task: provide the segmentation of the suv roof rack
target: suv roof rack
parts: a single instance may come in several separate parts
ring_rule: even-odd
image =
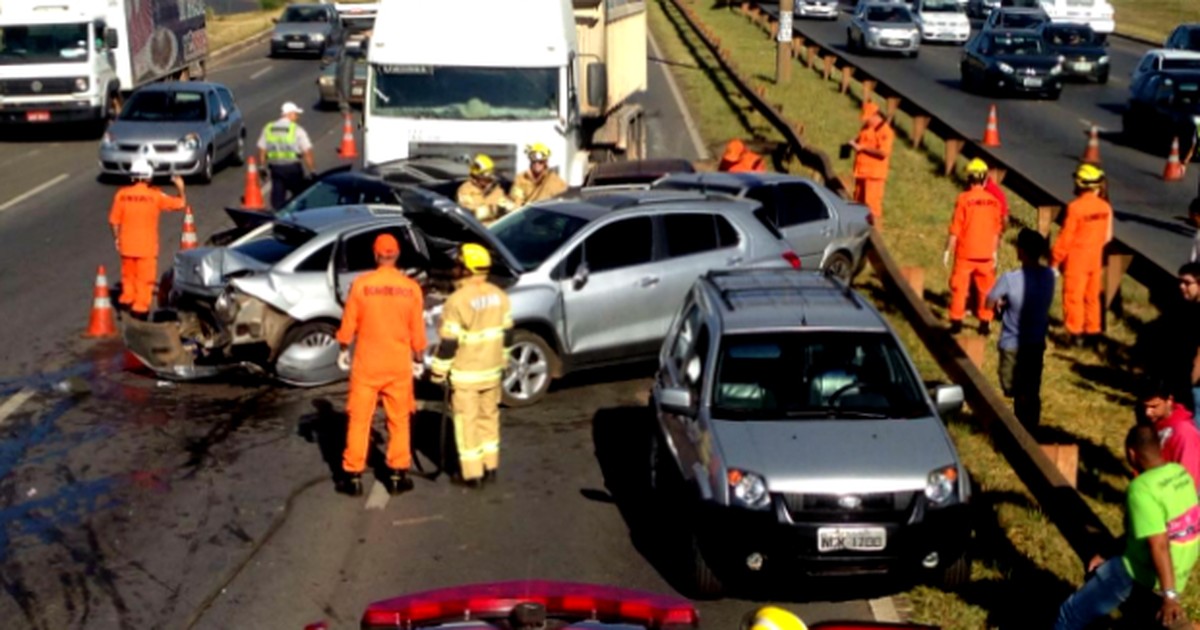
[[[736,312],[737,308],[733,300],[739,294],[761,293],[794,293],[801,289],[808,291],[818,291],[826,293],[839,293],[859,311],[864,307],[860,299],[848,284],[842,283],[828,272],[822,272],[818,277],[828,280],[829,284],[812,284],[802,285],[796,282],[766,283],[754,286],[738,287],[722,287],[718,281],[723,278],[747,275],[746,270],[709,270],[703,278],[712,285],[728,310]],[[778,276],[786,278],[790,274],[798,274],[795,270],[776,270]],[[792,277],[804,277],[802,273]],[[805,315],[801,313],[802,320]]]

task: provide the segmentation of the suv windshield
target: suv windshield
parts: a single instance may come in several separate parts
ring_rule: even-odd
[[[122,110],[119,119],[129,121],[150,121],[197,122],[206,120],[206,108],[203,94],[198,92],[182,91],[150,91],[135,93]]]
[[[235,247],[236,251],[264,263],[271,264],[277,263],[308,241],[314,236],[313,232],[304,228],[286,223],[275,222],[270,230],[266,230],[256,237]]]
[[[330,19],[327,12],[323,7],[315,6],[293,6],[288,8],[282,17],[281,22],[298,22],[302,23],[315,22],[326,22]]]
[[[775,420],[791,418],[839,419],[924,417],[931,413],[920,388],[902,352],[891,335],[885,332],[823,332],[808,332],[728,335],[723,339],[713,385],[713,415],[718,418]]]
[[[63,24],[20,26],[9,26],[0,28],[0,65],[84,62],[88,56],[88,24],[83,24]]]
[[[525,271],[536,268],[558,249],[573,235],[589,222],[585,219],[537,207],[529,207],[518,212],[505,216],[489,227],[493,233],[513,255]]]
[[[555,68],[499,68],[375,65],[372,111],[379,116],[464,120],[528,120],[557,118],[559,102],[559,71]]]

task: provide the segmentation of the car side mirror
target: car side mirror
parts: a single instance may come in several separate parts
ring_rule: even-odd
[[[601,62],[595,62],[587,65],[587,101],[589,106],[595,108],[602,110],[606,109],[606,103],[608,90],[606,65]]]
[[[109,28],[104,30],[104,45],[110,49],[115,49],[119,44],[119,33],[114,29]]]
[[[957,413],[962,407],[964,403],[964,392],[961,386],[957,385],[950,385],[942,384],[934,387],[932,393],[936,409],[941,416]]]
[[[687,388],[663,388],[659,393],[658,402],[659,406],[666,412],[671,414],[692,417],[696,416],[696,410],[693,403],[691,393]]]
[[[576,290],[582,289],[587,283],[589,275],[589,271],[586,263],[580,263],[572,277],[572,287]]]
[[[223,107],[218,110],[217,115],[217,121],[222,122],[229,120],[229,111]]]

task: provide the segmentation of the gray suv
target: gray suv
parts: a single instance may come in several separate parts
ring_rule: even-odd
[[[783,566],[811,574],[916,571],[943,584],[956,585],[970,577],[966,552],[970,533],[967,505],[971,491],[966,470],[939,415],[956,411],[964,401],[961,387],[946,384],[926,391],[911,360],[885,320],[865,299],[837,280],[824,274],[748,270],[706,273],[691,289],[663,344],[652,401],[656,419],[650,451],[650,484],[657,496],[688,519],[694,589],[699,595],[716,596],[728,582],[768,567]]]
[[[328,46],[340,43],[343,35],[343,29],[341,19],[333,4],[294,4],[289,6],[276,21],[271,38],[270,55],[274,57],[286,54],[297,54],[322,56]]]

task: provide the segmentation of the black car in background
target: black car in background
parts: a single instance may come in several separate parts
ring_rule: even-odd
[[[1062,23],[1045,23],[1038,29],[1048,53],[1059,55],[1064,77],[1095,81],[1105,85],[1109,80],[1110,66],[1106,40],[1101,37],[1088,24]]]
[[[1192,23],[1188,24],[1182,24],[1176,27],[1165,41],[1164,48],[1169,49],[1187,50],[1191,51],[1200,52],[1200,23]]]
[[[1035,94],[1058,100],[1063,86],[1063,68],[1058,54],[1049,52],[1037,31],[1017,30],[982,31],[965,46],[960,68],[962,88],[974,92],[986,92],[991,91],[1013,94]]]
[[[1196,121],[1200,119],[1200,71],[1159,71],[1143,78],[1131,90],[1130,100],[1122,120],[1124,136],[1156,155],[1167,156],[1173,139],[1180,139],[1181,156],[1186,155],[1196,137],[1198,125]]]

